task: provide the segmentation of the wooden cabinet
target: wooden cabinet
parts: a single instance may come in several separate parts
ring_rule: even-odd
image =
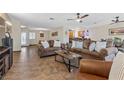
[[[7,48],[5,47],[0,47],[0,79],[4,78],[3,77],[11,67],[11,59],[10,61],[11,57],[10,59],[11,55],[10,49],[12,48],[8,47]]]
[[[13,63],[13,40],[10,35],[8,29],[6,32],[5,29],[5,20],[4,19],[0,17],[0,79],[2,79],[2,78],[7,72],[11,67]]]

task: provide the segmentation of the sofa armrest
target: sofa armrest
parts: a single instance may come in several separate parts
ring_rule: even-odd
[[[44,52],[45,52],[45,48],[40,44],[38,46],[38,54],[41,58]]]
[[[100,76],[107,77],[108,78],[112,63],[113,62],[107,61],[97,60],[83,59],[80,61],[80,73],[86,73]]]

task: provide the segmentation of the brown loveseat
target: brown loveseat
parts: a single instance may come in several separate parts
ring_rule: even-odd
[[[80,67],[79,71],[76,76],[76,79],[81,80],[104,80],[108,79],[110,70],[111,68],[112,62],[108,61],[109,62],[105,61],[97,60],[86,59],[82,59],[80,62]]]
[[[44,48],[41,42],[40,44],[39,42],[38,47],[38,55],[41,57],[50,56],[51,55],[55,55],[55,51],[62,49],[59,47],[54,47],[54,40],[50,40],[48,41],[49,47],[48,48]]]

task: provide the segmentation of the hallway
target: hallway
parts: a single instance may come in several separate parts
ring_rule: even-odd
[[[21,52],[14,52],[13,56],[14,56],[13,60],[14,62],[12,67],[7,73],[4,78],[6,80],[70,80],[74,79],[74,74],[75,74],[74,72],[70,73],[68,71],[65,65],[54,61],[54,56],[47,57],[41,58],[37,55],[37,47],[35,46],[31,46],[29,47],[22,47]]]

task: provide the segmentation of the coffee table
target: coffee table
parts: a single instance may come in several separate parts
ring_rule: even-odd
[[[55,55],[55,61],[60,62],[62,61],[57,60],[57,56],[60,56],[62,59],[63,60],[62,63],[64,63],[68,69],[69,72],[71,72],[71,67],[74,67],[79,68],[80,63],[80,59],[83,57],[81,55],[74,53],[69,51],[69,52],[65,50],[58,50],[60,51],[56,51],[54,52],[58,55]],[[71,62],[72,64],[72,60],[73,62],[75,58],[76,59],[78,60],[74,62],[77,62],[78,64],[78,66],[72,65]],[[66,63],[65,59],[68,60],[68,63]]]

